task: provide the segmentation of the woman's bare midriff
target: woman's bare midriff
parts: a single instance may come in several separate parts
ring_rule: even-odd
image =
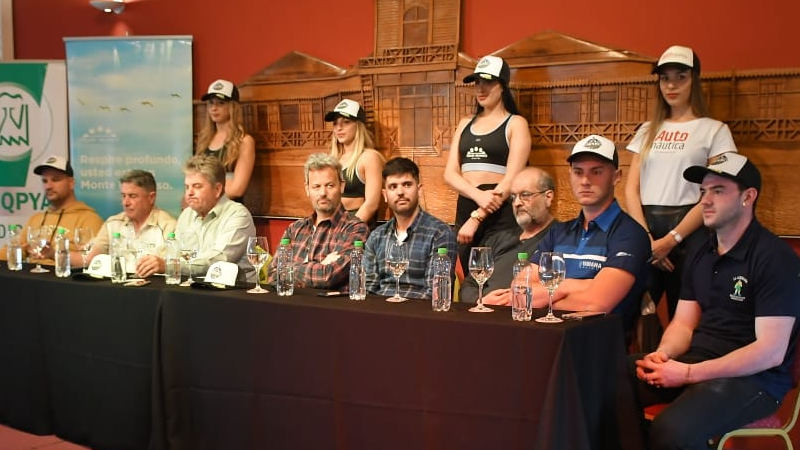
[[[462,173],[463,178],[469,182],[473,186],[477,186],[483,184],[497,184],[501,182],[504,176],[505,175],[492,172],[478,171],[471,171],[467,172]]]
[[[341,200],[343,205],[346,210],[357,210],[365,202],[365,198],[347,198],[343,197]]]

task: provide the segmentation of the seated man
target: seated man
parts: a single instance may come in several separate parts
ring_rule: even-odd
[[[754,216],[754,208],[762,187],[759,170],[743,155],[725,152],[706,166],[692,166],[682,174],[688,181],[701,184],[702,223],[713,232],[704,244],[689,255],[683,277],[681,295],[673,318],[663,335],[657,350],[636,361],[637,388],[640,400],[645,404],[671,402],[650,427],[651,449],[705,449],[708,440],[775,412],[793,380],[790,371],[798,329],[800,278],[800,260],[788,245],[763,227]]]
[[[409,265],[399,280],[400,290],[399,295],[406,298],[432,299],[432,290],[433,268],[430,263],[432,258],[440,247],[447,248],[452,268],[455,269],[456,245],[455,236],[450,226],[421,209],[419,205],[419,193],[422,186],[419,182],[419,168],[414,162],[406,158],[398,157],[386,162],[382,172],[383,182],[383,196],[394,217],[371,233],[365,245],[364,262],[367,290],[371,293],[388,296],[396,293],[396,285],[395,278],[386,265],[386,250],[387,242],[393,239],[406,243]]]
[[[545,235],[554,221],[549,209],[554,196],[554,181],[548,173],[536,167],[527,167],[515,176],[510,187],[510,197],[516,221],[522,230],[504,230],[486,237],[485,245],[492,248],[495,266],[492,277],[487,280],[483,288],[484,295],[483,302],[487,304],[510,305],[510,286],[512,279],[514,263],[518,260],[517,253],[524,252],[531,256],[537,248],[539,242]],[[477,301],[478,285],[472,277],[466,277],[461,285],[459,297],[461,302],[473,303]]]
[[[577,311],[598,311],[615,313],[622,316],[625,329],[630,332],[639,307],[646,280],[647,261],[651,255],[649,239],[646,232],[638,223],[622,210],[614,197],[614,186],[620,181],[621,172],[618,168],[618,155],[613,142],[599,135],[591,135],[576,143],[568,159],[570,166],[570,185],[581,210],[577,219],[553,225],[530,259],[534,265],[534,307],[547,307],[548,295],[538,279],[538,263],[541,252],[554,251],[563,253],[566,264],[566,279],[558,286],[554,296],[554,309]]]
[[[27,242],[27,232],[30,227],[38,227],[46,226],[51,228],[49,240],[50,244],[41,251],[42,259],[38,259],[34,256],[33,262],[49,265],[53,265],[54,249],[52,243],[57,227],[64,227],[67,231],[66,236],[72,241],[74,229],[81,227],[90,228],[95,234],[103,223],[102,218],[88,205],[76,199],[74,191],[74,185],[73,170],[68,160],[58,156],[50,156],[41,164],[35,167],[33,173],[41,176],[45,197],[47,201],[42,203],[48,206],[43,212],[39,212],[30,217],[23,231],[20,235],[24,254],[30,251]],[[80,254],[76,253],[71,259],[71,263],[80,265]],[[6,256],[5,246],[0,252],[0,258],[5,260]]]
[[[175,230],[176,221],[171,215],[155,206],[156,198],[156,183],[152,173],[142,170],[131,170],[122,175],[120,181],[121,203],[124,210],[120,213],[109,217],[102,226],[99,233],[94,239],[91,251],[86,261],[87,265],[96,254],[110,254],[109,244],[115,232],[126,238],[135,240],[150,247],[145,253],[151,253],[163,256],[163,244],[168,234]],[[72,261],[78,262],[82,259],[73,257]]]
[[[192,270],[194,275],[204,275],[211,264],[217,261],[225,261],[235,263],[239,266],[238,280],[255,281],[255,271],[247,259],[246,250],[248,238],[257,235],[251,214],[244,205],[230,200],[224,195],[225,175],[224,167],[217,158],[200,155],[195,155],[184,164],[183,170],[185,177],[185,201],[187,205],[178,218],[175,230],[177,238],[197,240],[198,253],[192,264]],[[141,258],[136,269],[137,276],[146,277],[158,272],[163,273],[165,269],[165,259],[159,255],[146,255]]]
[[[341,166],[337,158],[327,154],[318,153],[310,155],[304,166],[305,190],[314,211],[310,216],[296,221],[289,226],[282,237],[291,239],[294,262],[294,280],[296,286],[326,289],[336,289],[348,283],[350,254],[355,240],[365,241],[368,234],[368,226],[358,218],[347,213],[341,202],[344,183],[341,177]],[[275,259],[272,260],[270,274],[274,278]]]

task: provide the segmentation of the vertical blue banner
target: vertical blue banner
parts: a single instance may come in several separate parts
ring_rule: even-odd
[[[77,197],[91,206],[104,218],[121,211],[118,178],[129,169],[143,169],[153,173],[158,185],[157,205],[177,218],[183,193],[182,163],[192,154],[192,38],[183,36],[161,37],[87,38],[65,38],[67,65],[67,85],[69,113],[69,138],[72,164],[75,172],[75,189]]]

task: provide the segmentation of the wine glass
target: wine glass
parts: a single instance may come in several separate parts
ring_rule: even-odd
[[[267,260],[269,256],[268,247],[268,241],[266,237],[262,236],[258,236],[254,237],[249,237],[247,245],[247,257],[249,262],[254,266],[256,273],[256,286],[253,288],[246,291],[249,293],[258,294],[268,292],[268,290],[261,287],[260,284],[260,276],[261,268]]]
[[[400,296],[399,279],[406,270],[409,263],[407,250],[405,242],[390,238],[387,243],[386,252],[386,266],[396,279],[396,288],[395,295],[386,299],[387,302],[394,302],[396,303],[408,301],[405,297]]]
[[[186,263],[188,267],[188,279],[181,283],[180,286],[191,286],[194,282],[192,276],[193,270],[193,261],[197,256],[199,249],[199,241],[196,234],[192,231],[183,231],[180,236],[180,256]]]
[[[482,300],[482,292],[483,286],[488,279],[492,276],[494,268],[494,263],[490,247],[472,247],[470,253],[468,265],[470,273],[479,286],[477,305],[469,309],[470,312],[491,312],[494,310],[483,305]]]
[[[539,279],[542,284],[548,291],[549,298],[547,315],[536,319],[536,322],[545,323],[559,323],[564,321],[555,316],[552,311],[553,295],[558,286],[564,279],[566,271],[566,265],[563,256],[560,252],[542,252],[539,263]]]
[[[42,251],[49,241],[48,229],[52,228],[50,226],[34,227],[30,226],[27,231],[27,239],[32,255],[39,259],[43,259]],[[35,267],[30,270],[31,273],[46,273],[51,272],[47,269],[43,268],[39,262],[37,262]]]
[[[73,241],[76,246],[76,249],[81,252],[83,267],[83,272],[87,272],[87,257],[93,245],[93,229],[86,227],[79,227],[74,230],[73,237]]]

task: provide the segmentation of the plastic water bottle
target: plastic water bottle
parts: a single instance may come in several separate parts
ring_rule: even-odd
[[[58,277],[65,278],[71,275],[70,257],[69,246],[69,241],[66,236],[66,229],[62,227],[58,227],[54,241],[55,251],[55,275]]]
[[[12,224],[8,227],[9,235],[7,246],[7,265],[9,270],[14,271],[22,271],[22,260],[21,230],[21,226]]]
[[[354,247],[350,255],[349,295],[350,300],[355,300],[360,301],[366,299],[366,276],[363,264],[363,241],[357,240],[354,243]]]
[[[449,311],[452,299],[451,274],[451,264],[450,259],[447,254],[447,248],[442,247],[437,249],[437,254],[432,259],[433,274],[432,287],[432,307],[433,311],[442,312]]]
[[[175,238],[175,233],[169,232],[165,244],[165,276],[167,285],[176,285],[181,283],[180,252],[179,246]]]
[[[291,246],[291,242],[289,238],[282,238],[276,253],[276,289],[279,296],[289,296],[293,295],[294,288],[293,271],[293,251]]]
[[[111,244],[111,263],[112,283],[120,283],[125,282],[127,278],[126,267],[126,255],[127,251],[126,246],[119,232],[114,232]]]
[[[530,274],[531,266],[528,260],[528,253],[522,252],[517,254],[518,259],[513,266],[513,276],[511,284],[511,303],[512,319],[516,321],[530,321],[532,314],[532,300],[530,286]]]

